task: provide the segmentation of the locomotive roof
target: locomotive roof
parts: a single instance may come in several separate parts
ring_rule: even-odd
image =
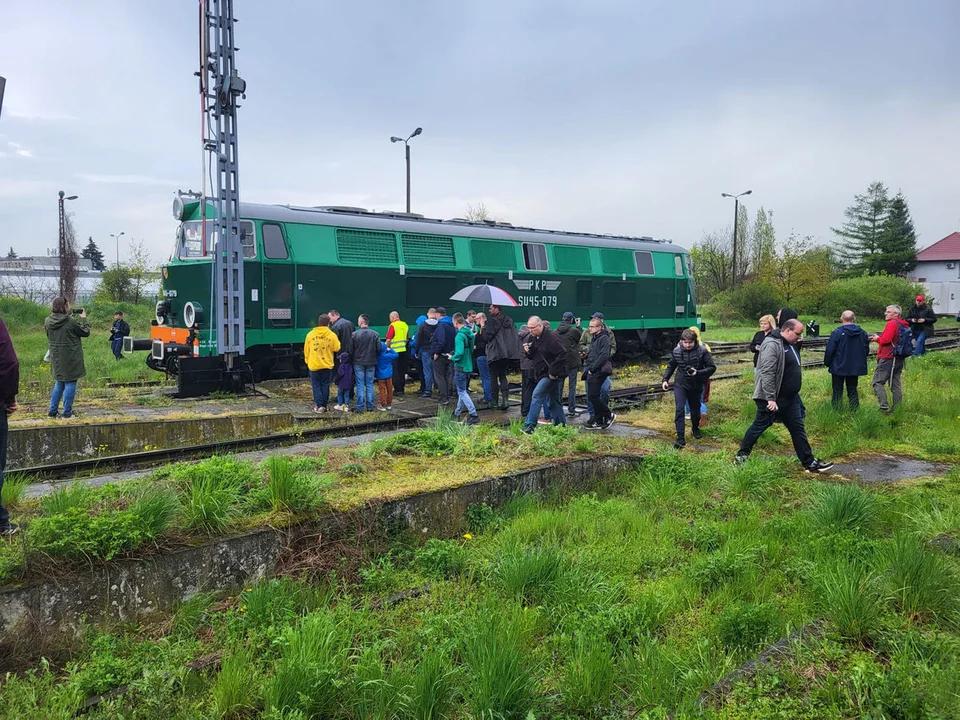
[[[416,214],[379,212],[370,212],[363,209],[333,206],[315,207],[241,203],[240,212],[242,218],[364,229],[414,233],[428,233],[449,236],[534,242],[544,242],[610,248],[678,253],[686,253],[685,249],[665,240],[656,240],[650,237],[632,237],[558,231],[515,226],[508,223],[474,222],[463,219],[446,220],[426,218]]]

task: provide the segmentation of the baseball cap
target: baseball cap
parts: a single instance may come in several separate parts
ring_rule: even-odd
[[[600,312],[596,312],[591,315],[592,318],[597,319],[604,320],[604,314]]]
[[[916,296],[916,300],[921,302],[925,300],[925,296],[921,295],[917,295],[919,296]]]
[[[575,320],[575,316],[572,312],[566,311],[568,312],[564,312],[562,316],[562,320],[567,322],[571,322]]]

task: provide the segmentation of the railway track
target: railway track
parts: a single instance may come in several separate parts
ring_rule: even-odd
[[[706,342],[711,346],[711,354],[720,355],[750,352],[750,341],[739,342],[729,341],[711,341],[707,338]],[[942,338],[951,338],[960,337],[960,326],[950,328],[938,329],[932,339],[927,341],[927,346]],[[829,335],[813,338],[806,337],[803,341],[803,348],[812,350],[825,348]]]

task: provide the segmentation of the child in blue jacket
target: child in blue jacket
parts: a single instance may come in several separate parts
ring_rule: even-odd
[[[379,410],[388,410],[392,409],[393,390],[393,360],[398,359],[398,353],[389,347],[381,340],[381,346],[377,361],[376,377],[380,395],[380,405]]]

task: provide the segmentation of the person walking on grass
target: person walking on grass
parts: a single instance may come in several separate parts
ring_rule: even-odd
[[[50,400],[48,416],[55,419],[58,415],[61,398],[63,402],[63,418],[68,419],[74,416],[73,405],[79,379],[85,376],[84,354],[81,339],[90,335],[90,326],[84,309],[75,315],[71,312],[70,303],[66,298],[59,296],[53,299],[51,315],[45,319],[44,324],[50,348],[51,373],[55,382]]]
[[[523,350],[533,363],[536,383],[532,393],[530,406],[523,429],[525,434],[533,434],[544,403],[549,401],[551,408],[551,417],[553,425],[566,425],[565,418],[560,397],[560,387],[563,379],[566,375],[566,351],[555,332],[547,328],[545,323],[539,316],[530,316],[526,326],[529,333],[523,343]]]
[[[867,361],[869,349],[869,338],[866,332],[857,324],[854,312],[848,309],[840,315],[841,325],[832,332],[827,342],[824,357],[824,363],[832,377],[832,404],[835,410],[840,408],[845,385],[851,412],[859,409],[858,378],[867,374]]]
[[[352,357],[354,365],[354,373],[356,396],[356,412],[374,411],[374,385],[380,347],[380,340],[378,334],[369,327],[369,317],[363,314],[358,317],[358,328],[352,335]]]
[[[689,408],[692,431],[694,439],[700,439],[701,401],[705,383],[716,370],[716,366],[707,347],[699,343],[697,334],[691,329],[686,329],[681,334],[680,343],[673,350],[662,380],[662,387],[664,391],[668,390],[670,377],[676,372],[676,380],[674,384],[676,441],[674,447],[678,449],[685,447],[685,408]]]
[[[878,343],[877,363],[871,383],[882,413],[889,414],[902,403],[902,392],[901,377],[906,355],[896,353],[903,329],[909,329],[909,324],[901,318],[901,307],[897,305],[889,305],[885,311],[886,324],[882,333],[871,336],[870,340]],[[889,384],[892,398],[892,409],[888,402],[886,388]]]
[[[122,311],[118,310],[115,313],[115,319],[111,329],[110,341],[113,354],[118,361],[126,358],[122,355],[123,343],[123,338],[130,335],[130,328],[128,323],[124,321]]]
[[[326,413],[335,357],[341,347],[339,339],[330,329],[330,319],[328,315],[322,313],[318,317],[317,326],[307,336],[304,342],[304,357],[310,376],[314,404],[313,411],[317,413]]]
[[[596,312],[591,315],[591,320],[596,319],[600,320],[603,329],[608,337],[610,344],[610,355],[611,363],[617,352],[617,344],[615,335],[612,329],[606,325],[603,312]],[[588,327],[582,331],[579,347],[579,352],[580,356],[584,361],[588,356],[590,347],[593,337]],[[609,405],[610,401],[610,396],[612,369],[611,374],[606,376],[601,388],[600,394],[605,404]],[[596,414],[594,409],[591,404],[588,393],[587,404],[588,418],[594,419]]]
[[[914,356],[922,356],[925,352],[925,341],[934,335],[934,325],[938,319],[933,309],[925,301],[925,296],[919,294],[915,299],[915,305],[910,311],[906,318],[910,325],[915,343]]]
[[[4,323],[0,319],[0,498],[2,498],[2,490],[7,453],[8,435],[8,417],[14,413],[18,407],[16,400],[19,389],[19,362],[9,333]],[[8,511],[0,500],[0,537],[9,537],[17,533],[19,526],[10,522]]]
[[[602,318],[592,317],[587,330],[591,338],[585,360],[582,379],[587,383],[588,409],[591,415],[585,429],[608,429],[617,417],[609,409],[608,401],[604,399],[603,388],[612,373],[612,334],[606,327]]]
[[[833,463],[815,458],[807,438],[804,424],[805,410],[800,394],[802,383],[801,363],[795,347],[802,338],[803,326],[798,319],[788,319],[779,330],[773,330],[761,344],[759,358],[755,376],[755,388],[753,396],[757,408],[755,419],[742,440],[735,459],[736,464],[744,463],[761,435],[779,419],[789,431],[795,452],[806,472],[817,473],[825,472],[833,468]]]
[[[458,396],[458,402],[454,411],[454,416],[458,417],[464,409],[468,414],[466,424],[473,425],[479,422],[477,411],[467,389],[467,381],[474,368],[473,361],[473,352],[475,341],[474,332],[466,324],[464,317],[459,313],[455,313],[452,319],[453,325],[456,330],[454,350],[449,356],[454,369],[454,382]]]

